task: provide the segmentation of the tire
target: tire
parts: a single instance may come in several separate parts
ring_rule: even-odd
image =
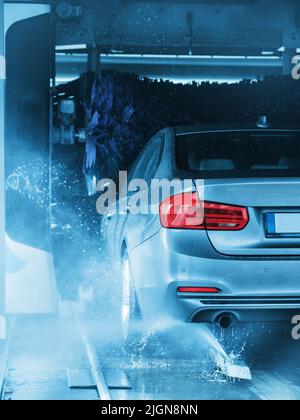
[[[121,271],[122,292],[121,297],[121,319],[122,335],[125,341],[129,341],[128,340],[133,332],[140,313],[135,289],[131,275],[130,269],[130,265],[127,250],[122,258]]]

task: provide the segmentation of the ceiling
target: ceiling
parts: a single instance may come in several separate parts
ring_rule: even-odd
[[[279,48],[283,46],[290,49],[294,49],[300,46],[300,3],[293,0],[280,1],[274,0],[227,0],[223,1],[207,0],[78,0],[62,1],[56,0],[54,4],[54,11],[56,18],[56,42],[60,45],[83,44],[96,44],[102,53],[118,52],[140,54],[219,54],[228,55],[232,54],[253,55],[259,54],[263,51],[269,51],[277,53]]]

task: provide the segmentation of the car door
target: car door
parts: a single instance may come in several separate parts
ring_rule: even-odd
[[[163,143],[163,134],[159,133],[150,140],[138,158],[128,178],[128,184],[130,185],[131,181],[138,179],[146,181],[148,187],[151,183],[151,180],[154,178],[158,168],[162,153]],[[144,226],[147,221],[146,215],[130,215],[130,210],[128,207],[128,211],[118,215],[118,220],[115,226],[115,241],[117,248],[117,252],[121,253],[121,248],[124,241],[125,241],[130,249],[142,241]],[[134,194],[132,191],[128,191],[127,201],[128,203]],[[144,190],[143,194],[148,194],[148,192]]]

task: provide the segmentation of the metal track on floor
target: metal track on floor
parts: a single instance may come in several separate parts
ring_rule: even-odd
[[[13,333],[15,322],[15,318],[13,318],[8,321],[7,330],[7,339],[2,341],[0,345],[1,345],[0,360],[0,400],[5,400],[6,383],[8,376],[10,351]]]
[[[103,370],[99,362],[97,355],[96,350],[92,344],[80,319],[77,313],[76,307],[73,305],[71,305],[71,310],[78,328],[87,358],[89,365],[91,374],[97,390],[98,395],[100,400],[107,401],[112,400],[112,396],[108,386],[105,380]]]

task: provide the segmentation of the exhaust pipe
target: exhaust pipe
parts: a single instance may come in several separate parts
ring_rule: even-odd
[[[221,313],[223,314],[219,314],[216,319],[215,322],[220,328],[224,330],[232,328],[237,324],[238,320],[235,314],[231,313]]]

